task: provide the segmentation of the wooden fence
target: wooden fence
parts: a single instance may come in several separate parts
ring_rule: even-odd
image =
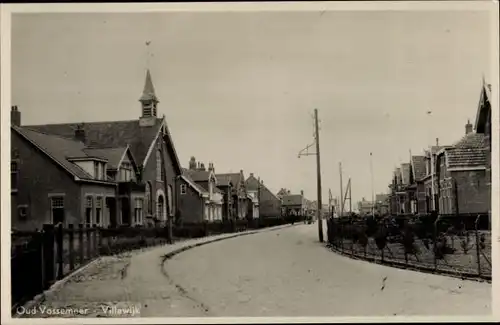
[[[20,234],[12,234],[11,266],[12,302],[12,308],[19,306],[50,287],[53,283],[85,265],[99,256],[118,254],[123,252],[150,246],[165,244],[188,238],[196,238],[224,233],[230,233],[275,226],[302,220],[301,217],[286,218],[282,217],[234,220],[223,222],[185,224],[173,226],[171,232],[168,226],[160,227],[129,227],[104,229],[96,226],[85,227],[81,224],[75,226],[70,224],[64,229],[62,224],[54,226],[50,224],[44,225],[41,232],[24,232]]]
[[[331,248],[336,251],[353,257],[403,268],[409,268],[470,278],[479,278],[490,280],[492,276],[491,249],[491,232],[489,214],[477,214],[402,216],[379,218],[329,218],[328,223],[328,241]]]

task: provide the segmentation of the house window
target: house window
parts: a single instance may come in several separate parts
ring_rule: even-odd
[[[124,162],[121,164],[120,171],[120,177],[121,181],[126,182],[130,181],[132,178],[132,167],[130,163],[128,162]]]
[[[172,186],[170,185],[168,185],[167,189],[167,193],[168,213],[169,215],[173,215],[173,195]]]
[[[98,162],[94,162],[94,175],[95,179],[100,179],[99,170],[99,164]]]
[[[18,189],[18,178],[19,172],[18,167],[18,162],[16,161],[12,161],[11,164],[11,191],[17,191]]]
[[[165,203],[163,194],[158,196],[157,205],[157,212],[156,210],[157,218],[160,220],[164,220],[164,209]]]
[[[92,216],[93,200],[92,196],[88,196],[86,197],[85,206],[85,222],[87,226],[91,226],[92,224],[93,219]]]
[[[146,185],[145,198],[146,206],[147,210],[147,214],[150,215],[152,214],[152,208],[151,191],[152,193],[151,187],[151,183],[149,182],[148,181]]]
[[[102,224],[102,204],[103,198],[101,197],[96,197],[96,199],[95,206],[96,204],[95,221],[96,225],[101,226]]]
[[[156,171],[157,181],[163,181],[163,172],[161,155],[161,151],[158,149],[157,148],[156,155]]]
[[[55,197],[51,197],[51,212],[53,224],[57,225],[57,224],[65,222],[64,221],[64,197],[62,196],[53,196]]]
[[[136,197],[135,201],[134,220],[135,224],[142,224],[143,216],[143,199],[137,198]]]
[[[181,195],[185,195],[187,191],[187,187],[186,184],[181,184],[180,187],[180,193]]]

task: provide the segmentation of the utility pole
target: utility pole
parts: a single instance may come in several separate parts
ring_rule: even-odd
[[[321,181],[321,174],[320,157],[319,134],[319,128],[318,111],[316,108],[314,111],[314,128],[315,130],[314,135],[315,141],[313,144],[309,145],[298,153],[298,159],[302,156],[314,155],[316,156],[317,174],[317,190],[318,194],[317,203],[318,207],[317,208],[318,231],[319,237],[319,241],[322,242],[324,241],[323,235],[322,212],[322,204]],[[315,145],[316,152],[312,153],[307,152],[311,146]]]
[[[374,193],[373,170],[372,153],[371,151],[370,153],[370,165],[371,183],[371,197],[372,205],[371,203],[372,209],[372,216],[374,216],[374,208],[375,204],[374,199]]]
[[[349,200],[349,213],[352,213],[352,208],[351,191],[351,178],[348,179],[348,184],[347,184],[344,196],[344,200],[343,205],[345,208],[345,201]]]
[[[317,109],[314,110],[315,118],[315,124],[316,152],[317,174],[317,194],[318,198],[317,199],[318,203],[317,214],[319,238],[320,242],[323,242],[323,238],[322,209],[322,198],[321,177],[320,154],[319,129],[318,112]]]
[[[259,176],[258,179],[258,186],[257,191],[258,209],[258,217],[260,220],[261,212],[261,180]]]
[[[343,217],[344,209],[344,199],[343,192],[342,175],[342,164],[343,163],[339,162],[340,184],[340,196],[341,194],[340,201],[340,217]]]

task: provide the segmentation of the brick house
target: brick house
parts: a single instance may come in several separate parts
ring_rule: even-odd
[[[287,194],[282,197],[282,215],[293,215],[297,216],[304,215],[307,211],[307,200],[305,199],[303,191],[301,191],[301,194]]]
[[[124,225],[141,225],[144,221],[143,205],[145,185],[137,176],[139,170],[133,155],[129,147],[108,148],[104,150],[87,146],[80,140],[45,134],[23,127],[12,125],[11,130],[11,209],[12,230],[30,230],[41,229],[45,223],[81,224],[89,226],[94,224],[105,227]],[[20,118],[20,111],[14,106],[12,112]],[[75,136],[81,135],[81,129],[76,129]],[[13,123],[21,123],[20,119],[13,119]]]
[[[401,166],[396,168],[393,174],[393,178],[390,186],[389,205],[389,209],[391,214],[396,215],[406,214],[411,213],[411,201],[413,190],[411,189],[410,176],[410,163],[402,163]]]
[[[259,217],[277,217],[281,215],[281,200],[271,191],[265,186],[263,180],[257,179],[252,172],[245,182],[248,191],[257,193],[258,204],[259,208]]]
[[[139,100],[141,104],[141,115],[138,119],[122,121],[75,123],[36,125],[21,126],[28,129],[46,134],[72,139],[78,136],[79,141],[85,145],[97,149],[121,148],[129,147],[131,153],[137,163],[139,178],[146,183],[144,198],[145,216],[148,222],[165,222],[168,216],[180,215],[180,211],[177,202],[176,183],[182,174],[181,167],[167,124],[165,116],[157,117],[157,106],[159,101],[155,93],[150,71],[147,70],[143,93]],[[20,127],[20,113],[17,109],[11,113],[13,123]]]
[[[375,199],[375,205],[374,209],[376,214],[381,215],[385,215],[389,214],[389,195],[387,194],[376,194]]]
[[[407,189],[411,192],[407,195],[410,199],[410,209],[411,213],[416,214],[423,214],[427,213],[426,206],[426,195],[424,183],[423,179],[426,175],[426,160],[425,156],[421,155],[411,155],[410,164],[410,169],[409,182],[410,184]]]
[[[245,183],[245,178],[242,170],[238,173],[215,174],[215,176],[218,182],[218,186],[224,193],[224,201],[228,200],[226,206],[228,210],[224,214],[227,218],[240,219],[247,218],[250,209],[249,204],[251,204],[251,199],[249,199]]]
[[[436,160],[436,166],[439,183],[439,209],[442,214],[471,213],[488,213],[491,209],[491,110],[489,99],[488,87],[484,85],[481,95],[476,119],[475,132],[473,130],[473,125],[468,121],[465,127],[465,136],[452,146],[439,151]]]
[[[283,197],[287,195],[291,194],[291,191],[285,188],[281,188],[276,195],[281,201]]]
[[[195,157],[191,157],[189,164],[189,169],[183,169],[183,174],[179,183],[179,199],[178,203],[181,211],[181,219],[184,222],[221,221],[223,218],[223,192],[217,186],[217,181],[212,162],[206,170],[204,164],[196,161]]]
[[[436,139],[436,145],[430,147],[427,151],[426,149],[424,155],[425,159],[426,171],[425,175],[422,180],[425,194],[425,213],[431,213],[434,211],[439,213],[439,178],[437,174],[436,162],[438,154],[441,150],[451,147],[449,145],[443,146],[439,145],[438,139]]]

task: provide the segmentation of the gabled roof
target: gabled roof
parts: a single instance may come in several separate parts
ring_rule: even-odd
[[[149,157],[148,153],[154,145],[154,141],[161,135],[162,126],[165,126],[165,139],[169,150],[173,159],[174,166],[180,174],[180,164],[164,117],[160,118],[154,118],[154,126],[141,126],[139,120],[112,121],[100,122],[86,122],[83,126],[79,123],[48,124],[42,125],[34,125],[22,126],[25,128],[51,135],[55,135],[70,139],[74,137],[75,131],[79,125],[85,130],[86,144],[91,147],[114,148],[120,148],[130,146],[131,153],[137,161],[137,165],[142,165],[146,163],[146,158]]]
[[[188,174],[184,173],[181,176],[182,179],[193,189],[200,195],[208,195],[208,191],[191,179]]]
[[[252,173],[247,179],[245,182],[245,184],[248,190],[253,191],[259,191],[259,187],[260,187],[260,197],[261,201],[266,201],[275,200],[279,201],[280,199],[261,182],[259,186],[259,181]]]
[[[492,109],[491,108],[490,100],[491,96],[491,85],[486,83],[483,77],[479,101],[476,115],[475,128],[476,132],[480,133],[484,132],[485,125],[488,113],[487,111]]]
[[[213,174],[215,178],[217,178],[213,172],[209,170],[195,170],[183,168],[183,172],[187,173],[190,177],[190,178],[196,182],[208,182],[210,178],[210,175]]]
[[[240,180],[244,182],[244,179],[241,179],[241,174],[239,173],[227,173],[225,174],[216,174],[215,177],[216,177],[218,181],[218,185],[223,186],[227,186],[230,182],[235,188],[240,182]]]
[[[285,188],[281,188],[279,192],[277,194],[278,197],[286,195],[288,195],[289,191]]]
[[[303,198],[303,196],[299,194],[295,195],[296,194],[290,194],[292,195],[287,195],[283,196],[282,201],[282,205],[285,206],[292,206],[301,205],[304,203]]]
[[[412,156],[411,159],[411,164],[415,180],[419,180],[425,177],[426,175],[426,161],[425,156]]]
[[[95,181],[104,183],[108,183],[108,181],[100,180],[96,180],[88,173],[83,169],[74,163],[68,160],[68,158],[75,157],[83,158],[86,157],[90,158],[95,157],[107,161],[107,158],[94,152],[90,154],[85,151],[85,145],[81,142],[75,140],[53,135],[50,135],[35,131],[22,127],[16,127],[14,126],[10,129],[39,149],[50,158],[78,180],[82,180]],[[111,180],[109,183],[113,183]]]
[[[400,168],[401,173],[402,183],[405,184],[409,184],[410,178],[410,164],[408,163],[402,163],[401,166],[401,170]]]
[[[89,155],[95,155],[100,157],[104,157],[107,161],[107,165],[108,169],[117,169],[127,151],[129,147],[120,147],[118,148],[84,148],[83,151]]]

